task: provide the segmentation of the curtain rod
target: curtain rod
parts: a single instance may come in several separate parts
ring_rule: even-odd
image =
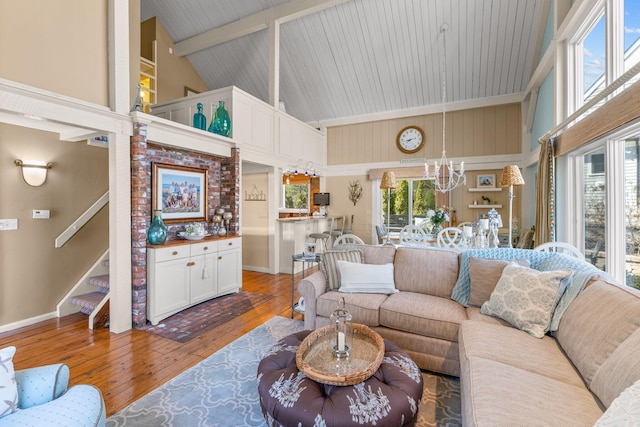
[[[565,128],[572,122],[609,95],[631,79],[633,77],[640,72],[640,61],[630,69],[581,107],[559,124],[538,139],[538,143],[541,144],[556,134],[561,130]]]

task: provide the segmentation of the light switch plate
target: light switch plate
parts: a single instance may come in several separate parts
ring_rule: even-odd
[[[0,219],[0,231],[9,230],[17,230],[18,228],[18,220],[16,219]]]
[[[50,210],[38,209],[34,209],[33,211],[32,218],[35,219],[49,219],[50,217]]]

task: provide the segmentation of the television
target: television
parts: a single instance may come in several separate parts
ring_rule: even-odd
[[[329,206],[330,204],[330,193],[314,193],[313,196],[313,205],[316,206]]]

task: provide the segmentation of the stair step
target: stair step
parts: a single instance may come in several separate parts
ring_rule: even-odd
[[[95,309],[105,296],[105,294],[101,292],[94,292],[86,294],[78,295],[70,298],[69,302],[73,304],[78,305],[82,307],[81,311],[86,314],[89,314]]]
[[[103,275],[95,276],[87,278],[87,283],[96,286],[100,288],[104,288],[106,290],[102,293],[107,293],[109,289],[109,274],[105,274]]]

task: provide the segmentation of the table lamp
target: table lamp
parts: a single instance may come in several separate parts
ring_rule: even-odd
[[[380,186],[380,189],[387,189],[387,234],[386,241],[389,242],[390,224],[390,193],[391,189],[397,189],[397,184],[394,172],[392,171],[385,171],[383,174]]]
[[[514,197],[513,190],[513,185],[524,185],[525,182],[517,165],[510,165],[504,167],[500,184],[501,187],[509,187],[509,191],[508,195],[509,201],[509,227],[508,244],[511,249],[512,247],[512,201]]]

